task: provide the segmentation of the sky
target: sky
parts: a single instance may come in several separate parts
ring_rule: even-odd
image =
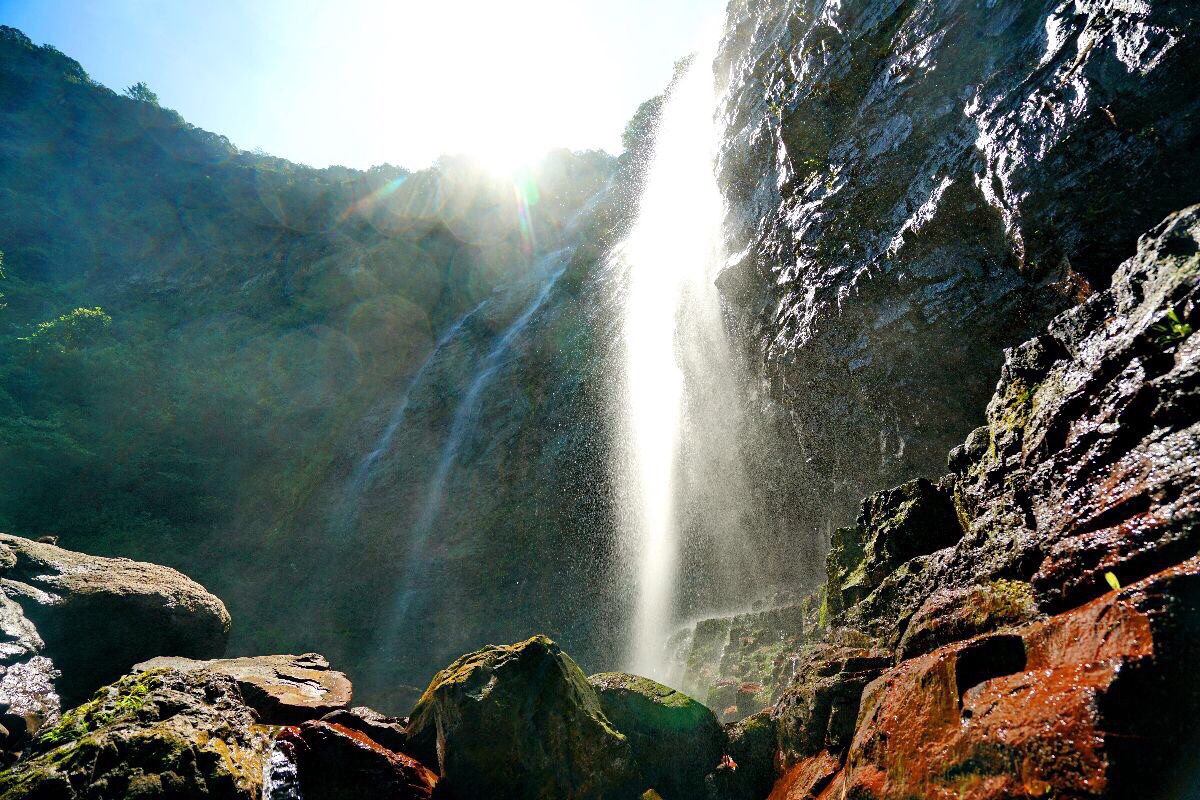
[[[240,149],[256,149],[317,167],[339,164],[359,169],[385,162],[412,168],[423,168],[440,155],[468,153],[500,168],[518,166],[552,147],[620,151],[620,132],[640,102],[658,93],[671,78],[672,65],[716,29],[726,0],[336,0],[0,0],[0,23],[21,29],[37,44],[51,44],[79,62],[93,79],[118,91],[138,81],[146,82],[164,104],[197,126],[229,137]]]

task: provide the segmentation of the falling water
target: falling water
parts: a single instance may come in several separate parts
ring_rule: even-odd
[[[421,557],[436,521],[443,508],[451,472],[459,457],[461,448],[475,428],[479,406],[485,392],[506,362],[506,358],[513,343],[532,321],[536,313],[545,305],[557,283],[568,267],[574,248],[567,247],[546,255],[540,265],[545,277],[539,291],[497,339],[486,355],[457,406],[436,466],[431,477],[418,515],[409,532],[408,539],[409,556],[402,576],[398,583],[398,590],[387,627],[380,638],[380,649],[387,649],[393,645],[416,592],[414,577],[423,563]]]
[[[468,321],[487,304],[486,299],[454,323],[438,340],[428,356],[412,376],[394,405],[387,424],[372,449],[360,459],[345,486],[341,500],[336,506],[330,528],[333,533],[344,536],[350,534],[357,522],[363,496],[371,484],[378,461],[391,450],[393,440],[404,424],[413,393],[420,387],[425,376],[444,348],[452,342]]]
[[[628,237],[613,255],[627,271],[623,326],[624,356],[620,413],[624,439],[618,458],[618,479],[623,499],[623,522],[636,590],[630,657],[631,670],[653,677],[667,675],[669,667],[665,645],[672,630],[679,576],[682,513],[677,500],[685,466],[681,459],[692,444],[682,439],[713,434],[688,416],[690,406],[703,406],[703,395],[714,389],[724,368],[720,361],[728,355],[714,281],[721,264],[722,199],[714,173],[716,96],[710,58],[699,55],[677,82],[663,110],[636,220]]]

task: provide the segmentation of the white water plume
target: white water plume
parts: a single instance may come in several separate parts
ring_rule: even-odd
[[[736,430],[739,404],[714,281],[722,263],[723,200],[715,178],[714,157],[719,134],[714,118],[717,101],[710,58],[700,53],[674,85],[662,110],[637,216],[629,235],[613,253],[619,267],[627,270],[623,316],[623,363],[618,420],[623,439],[618,448],[617,477],[622,503],[622,524],[636,591],[629,667],[640,674],[663,678],[670,670],[666,644],[675,622],[686,532],[699,524],[736,537],[738,509],[732,498],[741,476],[735,463],[737,447],[726,438]],[[707,519],[697,521],[697,510],[712,512]]]

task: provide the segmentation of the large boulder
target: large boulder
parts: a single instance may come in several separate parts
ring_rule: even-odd
[[[460,800],[485,800],[489,798],[522,798],[544,800],[567,797],[583,800],[629,796],[636,786],[636,772],[628,740],[607,720],[594,689],[576,663],[547,637],[538,636],[510,646],[489,646],[460,658],[435,676],[411,715],[408,752],[427,765],[437,765],[442,781],[438,791]]]
[[[167,668],[185,672],[205,670],[229,676],[236,681],[247,704],[256,710],[264,723],[280,725],[295,725],[349,707],[352,696],[352,684],[344,674],[330,669],[328,661],[320,654],[310,653],[302,655],[277,655],[210,660],[204,661],[168,656],[155,658],[136,665],[133,671],[138,672]]]
[[[243,703],[236,683],[229,677],[205,671],[186,672],[159,670],[127,676],[97,692],[93,699],[64,714],[57,725],[43,730],[23,758],[8,772],[0,773],[0,800],[39,798],[58,800],[102,800],[131,797],[147,800],[190,797],[199,800],[260,800],[264,765],[271,747],[271,735],[257,723],[254,712]]]
[[[25,616],[19,604],[0,592],[0,749],[8,751],[20,746],[24,739],[43,725],[56,721],[60,710],[60,699],[54,686],[59,674],[52,661],[43,654],[45,646],[35,627]]]
[[[44,643],[44,653],[62,674],[56,685],[65,705],[79,703],[98,687],[117,679],[136,663],[162,654],[207,658],[223,655],[230,628],[230,617],[222,602],[194,581],[172,568],[125,559],[92,556],[6,534],[0,534],[0,592],[18,604]]]
[[[628,738],[644,786],[655,790],[666,800],[685,800],[703,795],[705,776],[718,766],[725,749],[725,735],[713,712],[705,706],[682,693],[649,679],[621,672],[609,672],[591,676],[588,680],[597,692],[602,710],[611,723]]]

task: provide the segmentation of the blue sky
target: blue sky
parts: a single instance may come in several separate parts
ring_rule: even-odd
[[[21,29],[37,43],[50,43],[79,61],[94,79],[117,90],[139,80],[147,82],[163,102],[196,125],[228,136],[236,144],[316,166],[339,164],[361,168],[384,161],[419,168],[443,153],[472,153],[501,167],[531,157],[551,146],[618,151],[620,130],[640,102],[658,92],[670,78],[672,64],[713,29],[724,8],[724,0],[419,0],[246,0],[0,0],[0,22]]]

